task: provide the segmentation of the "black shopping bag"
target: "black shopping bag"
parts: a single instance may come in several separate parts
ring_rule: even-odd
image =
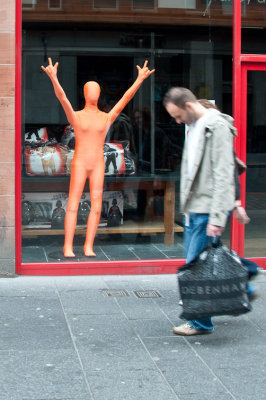
[[[191,262],[179,268],[177,275],[180,294],[183,304],[183,308],[180,317],[189,320],[221,315],[237,315],[251,311],[251,306],[248,299],[247,292],[248,273],[247,269],[243,266],[239,257],[235,252],[228,249],[220,240],[218,244],[213,244],[204,250]]]

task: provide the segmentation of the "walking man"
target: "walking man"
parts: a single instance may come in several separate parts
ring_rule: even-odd
[[[181,211],[184,215],[184,242],[186,262],[191,262],[210,242],[213,238],[221,235],[225,227],[229,211],[233,210],[235,197],[233,142],[236,131],[233,125],[233,119],[229,116],[221,113],[214,109],[207,109],[200,104],[190,90],[180,87],[173,87],[166,94],[164,98],[164,105],[167,111],[175,120],[178,124],[183,123],[190,127],[185,141],[182,158],[181,168],[180,199]],[[185,336],[213,333],[214,326],[211,317],[188,321],[189,322],[173,329],[173,333]]]

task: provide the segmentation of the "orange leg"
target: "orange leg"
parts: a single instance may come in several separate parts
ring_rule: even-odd
[[[71,168],[71,175],[70,182],[69,195],[66,213],[65,220],[65,239],[64,243],[63,252],[65,257],[75,257],[73,250],[73,241],[77,220],[77,214],[80,200],[85,184],[87,177],[86,171],[82,164],[77,162],[73,160]]]
[[[103,187],[104,181],[104,162],[100,162],[89,174],[90,194],[91,204],[91,208],[87,223],[87,229],[85,242],[84,247],[84,255],[91,257],[95,256],[93,249],[93,245],[95,237],[99,223],[101,215],[102,203]]]

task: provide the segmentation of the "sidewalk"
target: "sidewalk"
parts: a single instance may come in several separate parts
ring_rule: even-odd
[[[214,317],[216,331],[211,335],[183,338],[172,334],[172,326],[183,323],[178,317],[180,310],[177,301],[176,275],[130,276],[25,277],[0,278],[0,379],[1,383],[0,400],[231,400],[266,400],[266,273],[262,272],[256,283],[262,296],[254,302],[254,308],[251,313],[238,317]],[[162,297],[144,297],[149,295]]]

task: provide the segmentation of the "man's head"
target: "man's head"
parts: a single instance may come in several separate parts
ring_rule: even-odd
[[[198,119],[204,114],[206,110],[202,105],[198,103],[197,99],[193,93],[188,89],[181,87],[172,87],[166,94],[164,98],[163,103],[167,111],[175,120],[178,124],[183,123],[189,125],[193,123]]]

